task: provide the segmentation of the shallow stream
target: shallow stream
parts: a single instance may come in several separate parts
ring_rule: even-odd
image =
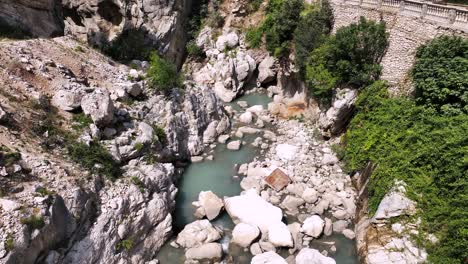
[[[206,191],[211,190],[220,197],[229,196],[236,196],[241,192],[240,183],[241,178],[234,177],[236,174],[236,165],[251,162],[259,153],[250,143],[255,139],[256,135],[248,135],[243,138],[248,144],[243,145],[239,151],[231,151],[226,148],[226,144],[218,144],[213,151],[214,160],[211,161],[207,160],[189,165],[185,171],[178,184],[179,191],[176,200],[176,208],[174,214],[174,237],[169,240],[160,251],[157,256],[161,264],[173,264],[184,263],[184,248],[177,249],[169,245],[169,244],[183,228],[187,224],[197,220],[193,214],[196,209],[192,206],[192,202],[198,200],[198,196],[201,191]],[[311,241],[311,246],[319,250],[327,248],[326,242],[334,242],[337,249],[336,253],[329,255],[337,261],[337,264],[358,264],[357,256],[354,241],[348,240],[342,235],[335,234],[331,236]],[[211,223],[214,225],[220,227],[224,230],[224,236],[221,242],[225,251],[228,252],[229,263],[242,264],[249,264],[252,257],[249,250],[238,247],[234,245],[229,245],[229,241],[234,225],[227,213],[224,212]],[[266,109],[271,99],[264,94],[252,94],[241,97],[237,100],[247,101],[249,106],[262,104]],[[235,110],[241,110],[236,101],[230,104]],[[286,257],[289,255],[287,250],[283,250],[278,253]]]

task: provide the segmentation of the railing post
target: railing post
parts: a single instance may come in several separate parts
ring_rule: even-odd
[[[424,18],[426,16],[428,7],[426,3],[424,3],[422,7],[421,18]]]
[[[456,16],[456,10],[452,9],[450,9],[449,12],[449,24],[453,24],[455,22]]]
[[[401,2],[400,0],[399,11],[400,13],[404,11],[405,9],[405,1],[403,0]]]
[[[359,0],[359,5],[362,6],[363,2],[363,0]]]
[[[381,9],[382,5],[382,0],[378,0],[377,3],[377,9]]]

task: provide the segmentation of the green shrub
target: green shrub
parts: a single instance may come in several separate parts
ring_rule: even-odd
[[[166,145],[168,142],[167,134],[166,133],[163,127],[160,126],[156,124],[153,124],[152,126],[155,134],[157,137],[157,138],[162,145]]]
[[[134,245],[134,241],[131,239],[126,239],[121,241],[116,244],[116,249],[117,251],[121,251],[125,250],[128,251],[132,249]]]
[[[50,191],[43,187],[40,187],[36,189],[36,193],[37,193],[44,197],[47,196],[52,195],[55,193],[52,191]]]
[[[187,54],[192,57],[195,58],[204,58],[205,56],[205,54],[202,48],[199,47],[195,42],[196,41],[189,41],[186,46]]]
[[[147,78],[149,83],[152,88],[157,89],[163,92],[167,93],[173,88],[178,87],[182,85],[182,80],[179,74],[175,65],[161,57],[156,53],[152,53],[150,61],[150,66],[147,72]]]
[[[89,127],[89,125],[93,123],[91,117],[81,112],[82,113],[75,114],[73,115],[72,120],[73,122],[72,127],[76,130],[81,130],[85,128]]]
[[[260,7],[263,1],[264,0],[249,0],[247,6],[247,12],[249,13],[253,13],[257,11]]]
[[[132,184],[136,185],[139,189],[141,193],[144,193],[146,187],[145,186],[145,185],[138,177],[134,176],[130,179],[132,183]]]
[[[468,129],[468,115],[464,114],[456,116],[440,116],[435,110],[416,105],[412,100],[401,98],[389,98],[386,85],[381,81],[361,91],[357,103],[358,110],[345,136],[346,149],[344,157],[349,171],[362,170],[369,161],[378,165],[372,174],[369,183],[369,208],[371,213],[375,212],[381,200],[394,183],[395,179],[402,180],[406,183],[409,197],[417,202],[421,210],[418,216],[422,218],[421,231],[435,234],[440,242],[435,245],[429,243],[425,245],[428,250],[430,263],[463,263],[467,256],[468,236],[466,229],[468,225],[468,197],[465,192],[468,187],[468,168],[467,164],[468,150],[468,142],[466,136]]]
[[[259,26],[261,27],[254,27],[247,30],[246,35],[246,40],[250,47],[253,48],[258,48],[260,47],[262,43],[263,33],[263,27]]]
[[[138,142],[134,144],[134,148],[136,151],[140,151],[144,148],[144,144],[140,142]]]
[[[21,160],[21,153],[12,151],[8,148],[2,145],[1,147],[0,145],[0,166],[7,167],[11,166],[17,162]]]
[[[358,24],[354,23],[346,27],[338,29],[336,34],[331,40],[332,47],[327,67],[331,69],[338,78],[340,83],[350,84],[359,87],[368,85],[379,78],[381,71],[380,61],[384,54],[388,45],[388,33],[385,32],[386,27],[384,22],[376,23],[377,22],[367,20],[362,16]]]
[[[307,63],[310,52],[317,48],[325,41],[326,37],[331,31],[333,24],[333,13],[329,3],[327,0],[323,0],[321,6],[315,5],[308,5],[306,9],[302,12],[299,23],[294,33],[295,53],[295,60],[296,64],[304,76],[306,63]]]
[[[326,41],[322,39],[323,44],[311,52],[310,56],[305,67],[305,81],[309,88],[312,94],[323,100],[329,100],[332,93],[332,89],[337,85],[351,85],[359,88],[371,84],[379,78],[381,71],[381,67],[379,63],[385,51],[388,44],[388,35],[385,31],[385,24],[366,20],[362,16],[358,24],[354,23],[346,27],[338,29],[336,35],[329,37]],[[321,36],[325,36],[324,32]]]
[[[416,101],[418,104],[433,108],[445,114],[453,114],[468,113],[468,40],[458,37],[452,37],[444,36],[436,39],[418,48],[416,55],[416,61],[412,71],[412,75],[416,92]]]
[[[120,167],[106,148],[101,145],[98,141],[94,141],[90,143],[90,145],[80,142],[72,141],[67,144],[67,148],[68,154],[72,160],[94,173],[102,174],[106,176],[111,179],[115,179],[120,176],[121,172]]]
[[[21,224],[27,225],[31,230],[40,229],[44,227],[45,226],[45,222],[43,217],[41,216],[33,215],[23,218],[20,219]]]
[[[4,245],[5,250],[8,252],[12,251],[14,248],[14,243],[13,236],[10,234],[8,234]]]

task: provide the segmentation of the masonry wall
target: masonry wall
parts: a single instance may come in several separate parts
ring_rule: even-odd
[[[339,0],[330,0],[334,11],[335,21],[334,30],[358,21],[361,16],[378,21],[383,20],[387,23],[387,29],[389,33],[389,46],[387,51],[382,60],[383,70],[381,78],[388,81],[392,86],[392,91],[399,94],[406,94],[411,92],[411,85],[409,81],[408,74],[413,64],[416,50],[419,46],[438,36],[445,35],[459,35],[468,38],[468,34],[460,30],[450,28],[433,21],[429,21],[418,17],[408,16],[393,12],[389,12],[375,8],[369,8],[363,7]]]

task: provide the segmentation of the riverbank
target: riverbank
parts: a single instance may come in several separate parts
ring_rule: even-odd
[[[266,231],[262,236],[252,240],[252,245],[240,246],[233,239],[234,224],[228,213],[222,213],[212,221],[213,226],[221,230],[222,238],[218,241],[222,246],[224,254],[222,259],[236,263],[251,263],[253,256],[275,251],[284,258],[290,260],[302,249],[310,247],[321,251],[323,255],[328,255],[339,263],[358,263],[354,240],[353,221],[355,209],[354,200],[355,194],[349,175],[344,174],[337,158],[332,150],[333,141],[323,141],[316,125],[308,125],[299,120],[280,120],[270,115],[266,109],[267,95],[254,93],[240,98],[226,107],[232,114],[233,129],[229,135],[230,140],[208,148],[202,162],[191,163],[180,180],[175,212],[176,232],[186,232],[182,227],[197,219],[194,215],[196,208],[191,204],[197,200],[199,191],[211,191],[220,197],[242,197],[236,195],[252,189],[266,202],[281,209],[285,224],[288,224],[289,236],[294,243],[287,246],[278,246],[270,242]],[[184,249],[179,247],[175,241],[179,241],[176,235],[166,244],[158,255],[159,263],[192,263],[184,257]],[[292,180],[284,189],[277,192],[266,185],[265,178],[276,168],[282,169]],[[318,215],[323,222],[318,235],[314,237],[307,235],[305,228],[301,233],[300,228],[305,226],[304,222],[313,215]],[[229,150],[227,145],[238,140],[242,141],[240,150]],[[217,142],[223,142],[227,136],[221,136]],[[261,105],[251,105],[257,103]]]

